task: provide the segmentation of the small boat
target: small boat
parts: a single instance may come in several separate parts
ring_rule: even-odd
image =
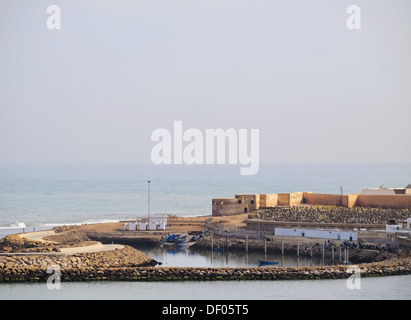
[[[185,239],[187,236],[187,234],[185,234],[177,236],[177,241],[185,240]]]
[[[257,265],[261,266],[264,265],[275,265],[279,263],[275,261],[260,260],[260,259],[258,260],[259,264]]]
[[[175,240],[177,237],[177,235],[173,235],[175,234],[171,235],[167,237],[166,236],[166,241],[171,242],[175,241]]]

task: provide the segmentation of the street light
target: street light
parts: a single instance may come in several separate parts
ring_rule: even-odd
[[[148,183],[148,223],[150,223],[150,182],[152,181],[147,181]]]

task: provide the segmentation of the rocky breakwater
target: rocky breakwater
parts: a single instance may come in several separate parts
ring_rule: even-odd
[[[0,255],[0,282],[27,282],[46,281],[50,274],[50,270],[57,270],[61,273],[62,280],[72,281],[100,279],[104,279],[115,270],[117,276],[121,275],[121,269],[133,269],[137,267],[155,266],[157,262],[139,251],[131,247],[125,246],[124,248],[107,251],[83,253],[70,255],[63,255],[59,254],[53,255],[48,254],[46,255]]]
[[[102,270],[107,270],[115,268],[131,268],[153,266],[157,264],[157,262],[141,252],[129,246],[124,246],[120,249],[92,252],[86,252],[71,254],[63,254],[60,249],[68,247],[78,247],[81,245],[96,243],[90,241],[85,237],[78,234],[65,234],[58,238],[54,238],[55,242],[36,241],[21,237],[18,235],[10,235],[0,240],[0,282],[11,282],[44,281],[50,276],[50,269],[59,271],[63,279],[74,281],[86,279],[101,279]]]
[[[326,279],[346,279],[354,273],[358,274],[362,277],[373,277],[411,274],[411,261],[406,259],[400,260],[393,260],[376,263],[372,263],[348,266],[288,267],[277,267],[229,268],[152,267],[118,266],[91,263],[89,266],[82,263],[80,267],[73,267],[79,263],[78,257],[73,257],[74,261],[66,266],[62,263],[59,271],[60,281],[91,281],[100,280],[123,281],[208,281],[231,280],[303,280]],[[7,261],[5,266],[0,267],[0,282],[39,282],[46,281],[50,275],[44,267],[19,267],[13,266]]]

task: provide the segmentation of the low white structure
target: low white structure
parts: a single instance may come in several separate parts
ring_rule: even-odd
[[[155,230],[159,229],[161,230],[165,230],[167,223],[167,216],[165,215],[152,215],[149,220],[148,217],[137,217],[136,222],[132,221],[125,223],[124,224],[123,230],[133,231],[138,230],[142,231],[149,230]]]
[[[139,230],[142,231],[146,230],[147,228],[147,222],[140,222],[139,225]]]
[[[148,217],[138,217],[137,220],[145,220],[148,227],[148,230],[158,230],[156,229],[165,230],[167,223],[167,215],[151,215],[149,220]],[[145,229],[141,229],[140,227],[140,230],[147,230]]]
[[[313,238],[328,239],[341,240],[356,241],[358,240],[358,236],[357,232],[353,231],[320,230],[314,229],[302,229],[280,228],[275,228],[274,234],[277,236],[283,236],[304,237]]]
[[[407,235],[411,236],[411,218],[407,218],[405,221],[405,224],[396,222],[394,225],[394,223],[390,224],[386,224],[386,228],[385,231],[391,233],[401,234],[403,235],[407,234]]]
[[[401,231],[403,228],[402,224],[386,224],[386,231],[388,232],[392,232]]]

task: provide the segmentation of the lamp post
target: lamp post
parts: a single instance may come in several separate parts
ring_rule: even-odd
[[[147,181],[148,183],[148,223],[150,223],[150,182],[152,181]]]

